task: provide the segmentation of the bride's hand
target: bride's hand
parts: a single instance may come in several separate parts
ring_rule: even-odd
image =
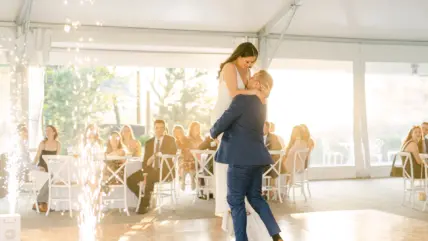
[[[262,85],[260,91],[261,94],[265,96],[263,97],[267,97],[265,98],[269,97],[269,91],[266,87]]]
[[[252,95],[261,96],[262,92],[260,90],[256,89],[252,89],[249,91],[250,95]]]
[[[251,95],[255,95],[256,96],[261,100],[265,99],[265,97],[263,93],[263,89],[261,90],[255,89],[251,89],[250,92]]]

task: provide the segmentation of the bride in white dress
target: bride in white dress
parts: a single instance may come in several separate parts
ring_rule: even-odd
[[[228,59],[220,65],[219,78],[218,98],[214,109],[211,116],[211,121],[213,125],[229,106],[234,96],[241,94],[246,95],[258,95],[261,93],[257,90],[246,90],[246,86],[250,77],[250,69],[257,59],[258,51],[252,43],[247,42],[239,45]],[[227,173],[228,165],[215,162],[214,170],[215,178],[215,215],[223,218],[222,223],[222,228],[232,236],[233,234],[233,225],[229,211],[230,209],[226,199],[227,193]],[[252,208],[246,200],[247,218],[247,234],[250,241],[264,241],[272,240],[264,224],[261,220],[259,216]]]

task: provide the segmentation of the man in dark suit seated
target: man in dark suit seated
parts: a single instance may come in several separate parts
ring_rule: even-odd
[[[266,121],[264,125],[263,131],[264,135],[264,142],[266,146],[269,150],[281,150],[283,147],[280,141],[278,136],[270,131],[270,122],[268,122]]]
[[[269,133],[271,133],[276,135],[276,136],[282,147],[285,147],[285,144],[283,138],[280,136],[275,134],[277,132],[275,132],[276,130],[276,126],[274,122],[269,122]]]
[[[148,210],[152,193],[155,183],[159,181],[160,168],[158,164],[160,160],[159,153],[171,155],[175,155],[177,151],[175,140],[173,137],[165,134],[165,122],[162,120],[157,120],[154,122],[155,136],[145,143],[145,149],[143,161],[142,170],[137,171],[127,178],[127,186],[138,198],[139,194],[139,183],[144,180],[144,174],[147,175],[143,198],[138,211],[139,214],[144,214],[148,212]],[[166,164],[164,164],[162,175],[165,177],[169,171]]]

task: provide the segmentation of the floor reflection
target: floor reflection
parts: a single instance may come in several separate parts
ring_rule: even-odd
[[[428,240],[428,222],[409,218],[374,210],[358,210],[356,211],[336,211],[292,214],[278,217],[278,221],[283,231],[282,235],[285,240],[300,241],[319,240],[340,241],[388,241],[403,240],[407,241],[420,240]],[[166,220],[158,222],[144,222],[144,218],[139,222],[132,224],[104,224],[99,226],[98,235],[98,241],[132,241],[136,240],[143,241],[197,241],[227,241],[231,240],[221,231],[221,220],[216,218],[191,220]],[[46,229],[28,229],[22,231],[22,241],[30,240],[51,241],[55,240],[68,241],[78,240],[78,232],[77,227],[69,228],[53,228]]]

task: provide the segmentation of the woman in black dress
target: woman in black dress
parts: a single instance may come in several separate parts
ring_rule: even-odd
[[[35,157],[34,162],[39,168],[39,170],[43,171],[48,172],[48,166],[44,159],[43,160],[43,155],[59,155],[61,151],[61,143],[57,140],[58,136],[58,132],[56,128],[49,124],[46,128],[45,136],[44,140],[40,142],[37,153]],[[37,198],[37,202],[39,206],[39,211],[43,212],[47,212],[47,204],[49,197],[49,187],[47,181],[41,189]],[[34,203],[33,207],[34,211],[36,209]]]

